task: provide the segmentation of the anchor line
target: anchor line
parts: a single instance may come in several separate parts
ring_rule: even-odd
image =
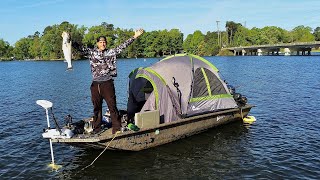
[[[93,165],[96,160],[105,152],[111,143],[115,138],[120,131],[117,131],[114,136],[111,140],[107,145],[103,151],[88,165],[85,167],[81,169],[81,171]]]

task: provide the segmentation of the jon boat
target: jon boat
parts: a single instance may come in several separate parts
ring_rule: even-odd
[[[75,135],[71,138],[59,139],[52,139],[52,142],[56,142],[65,143],[72,145],[99,148],[106,148],[112,150],[119,150],[138,151],[146,149],[175,141],[207,130],[216,126],[232,122],[237,120],[242,121],[243,117],[247,116],[247,115],[252,107],[252,105],[245,105],[244,107],[231,109],[210,113],[203,114],[167,123],[161,124],[157,126],[150,128],[142,128],[138,131],[125,131],[115,135],[112,134],[110,129],[107,130],[98,135],[94,136],[85,135],[81,134]]]
[[[190,54],[178,54],[173,56],[169,56],[149,67],[136,69],[129,75],[128,102],[128,107],[126,117],[134,119],[134,123],[140,129],[136,131],[128,130],[112,134],[110,129],[106,129],[98,134],[78,133],[74,129],[79,126],[79,122],[70,125],[60,130],[48,128],[43,134],[43,138],[48,138],[50,142],[63,143],[79,146],[98,148],[105,148],[111,150],[117,150],[138,151],[172,142],[207,130],[214,127],[236,121],[241,121],[246,117],[253,106],[247,103],[246,98],[240,94],[235,92],[235,89],[220,78],[218,69],[208,61],[201,57]],[[47,112],[53,105],[43,100],[38,104],[45,108]],[[82,127],[89,120],[82,120]],[[49,120],[47,114],[48,126],[50,127]]]

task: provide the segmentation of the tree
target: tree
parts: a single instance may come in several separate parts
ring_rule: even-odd
[[[204,36],[201,31],[198,30],[194,32],[190,43],[190,47],[191,53],[196,54],[198,54],[200,49],[198,47],[201,42],[204,41]]]
[[[31,55],[29,54],[29,50],[32,39],[28,38],[22,38],[15,43],[15,47],[13,51],[14,56],[17,60],[18,59],[22,60],[31,58]]]
[[[0,59],[8,59],[12,56],[11,55],[12,48],[8,42],[3,40],[4,39],[0,39]]]
[[[187,53],[191,53],[191,46],[190,48],[191,41],[193,37],[193,35],[191,34],[189,34],[186,39],[185,39],[183,43],[183,47],[184,51],[189,52]]]
[[[29,53],[31,57],[32,58],[36,59],[40,59],[41,57],[41,45],[40,34],[37,30],[34,35],[31,37],[32,39],[30,43],[29,49]]]
[[[96,39],[100,36],[106,36],[107,38],[107,48],[115,47],[114,46],[114,40],[116,39],[115,32],[113,29],[113,25],[112,24],[108,24],[105,22],[102,23],[102,24],[98,26],[94,26],[88,29],[87,35],[86,33],[82,41],[84,45],[85,44],[89,47],[94,47],[96,43]]]
[[[292,31],[293,40],[296,42],[307,42],[314,41],[315,39],[315,38],[311,32],[312,32],[312,28],[307,26],[308,27],[306,27],[302,25],[300,26],[295,27]]]
[[[320,41],[320,27],[316,27],[313,33],[314,36],[316,41]]]
[[[147,32],[143,34],[145,35],[141,37],[140,42],[143,44],[144,48],[144,56],[147,57],[155,57],[157,53],[156,49],[155,44],[156,39],[159,33],[159,31],[153,31],[151,32]]]
[[[219,51],[220,47],[219,49],[218,40],[218,36],[217,32],[207,32],[207,33],[204,38],[205,46],[205,54],[203,55],[208,56],[216,55]]]
[[[58,59],[62,57],[62,52],[61,48],[62,40],[61,36],[62,32],[63,31],[59,32],[58,25],[52,25],[54,26],[50,26],[50,28],[47,27],[41,39],[41,53],[42,59],[47,60],[54,59]]]
[[[225,27],[227,31],[228,37],[227,35],[228,39],[228,44],[232,46],[233,44],[233,42],[234,36],[240,26],[243,26],[239,23],[236,23],[232,21],[227,21]]]
[[[250,40],[250,31],[246,28],[242,26],[239,26],[235,34],[234,35],[233,39],[233,44],[236,46],[247,46],[251,45]]]
[[[183,33],[181,33],[179,29],[171,29],[168,33],[170,34],[168,35],[169,41],[169,49],[170,55],[173,54],[180,53],[178,52],[182,51],[183,47],[182,48],[183,44]]]

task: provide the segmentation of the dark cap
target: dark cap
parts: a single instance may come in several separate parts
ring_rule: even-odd
[[[97,42],[102,41],[107,41],[105,36],[100,36],[97,38]]]

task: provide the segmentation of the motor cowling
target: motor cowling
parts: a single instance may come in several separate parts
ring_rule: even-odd
[[[234,93],[233,96],[234,100],[236,101],[239,106],[245,106],[243,105],[247,104],[247,97],[242,95],[239,93]]]

